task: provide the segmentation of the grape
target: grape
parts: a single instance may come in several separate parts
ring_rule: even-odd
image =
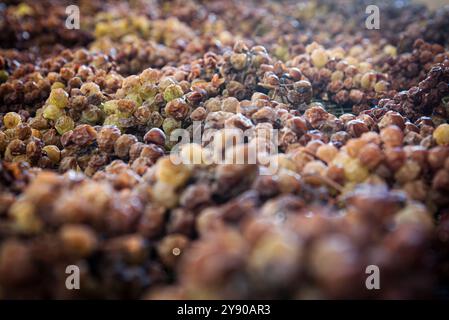
[[[43,114],[42,114],[45,119],[54,120],[56,120],[64,115],[64,111],[56,106],[52,104],[50,104],[44,107],[44,109]]]
[[[62,135],[67,132],[73,129],[75,125],[73,119],[68,116],[62,116],[58,118],[57,119],[55,123],[55,128],[60,135]]]
[[[61,88],[56,88],[51,90],[50,95],[47,101],[47,104],[50,105],[56,106],[56,107],[61,109],[65,108],[68,104],[68,94]]]
[[[17,127],[22,121],[22,120],[19,114],[15,112],[9,112],[3,116],[3,123],[6,128],[8,129],[12,129]]]

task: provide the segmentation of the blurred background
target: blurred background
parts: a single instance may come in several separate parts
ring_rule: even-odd
[[[428,6],[429,8],[434,9],[438,8],[444,5],[448,5],[449,3],[449,1],[447,0],[413,0],[413,2],[418,3],[424,4]]]

